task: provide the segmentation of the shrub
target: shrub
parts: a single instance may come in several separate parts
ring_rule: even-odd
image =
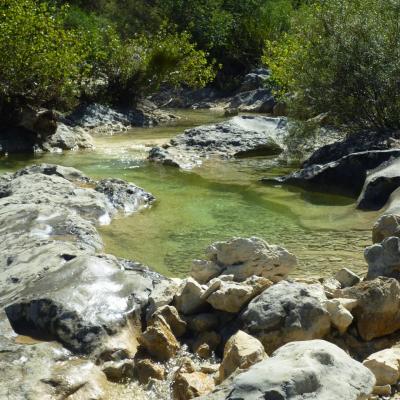
[[[65,30],[63,24],[66,8],[58,9],[46,3],[38,2],[34,0],[1,0],[0,5],[0,97],[3,103],[21,101],[37,104],[57,103],[61,100],[69,102],[79,95],[80,82],[89,71],[85,63],[86,50],[75,30]]]
[[[400,3],[396,0],[322,0],[304,8],[294,18],[291,30],[277,41],[268,41],[263,59],[272,71],[276,83],[280,88],[281,94],[290,92],[289,115],[302,120],[306,120],[322,113],[329,113],[330,124],[354,129],[365,128],[382,129],[387,128],[396,129],[400,128],[400,93],[399,89],[400,75]]]

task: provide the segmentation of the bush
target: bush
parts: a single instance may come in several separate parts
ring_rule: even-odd
[[[306,120],[322,113],[329,113],[329,120],[331,124],[352,129],[366,128],[381,129],[387,128],[396,129],[400,128],[400,93],[399,89],[400,75],[400,3],[396,0],[323,0],[303,8],[293,20],[291,31],[283,36],[279,41],[267,41],[264,61],[272,71],[276,83],[280,88],[281,94],[290,92],[289,115],[300,120]]]
[[[1,0],[0,6],[0,97],[3,103],[17,102],[21,101],[36,104],[52,104],[62,101],[70,102],[78,95],[81,81],[89,71],[85,63],[86,52],[85,48],[76,32],[72,30],[66,30],[63,25],[65,8],[58,9],[45,3],[38,2],[34,0]]]

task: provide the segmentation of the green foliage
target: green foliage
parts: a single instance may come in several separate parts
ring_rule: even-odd
[[[275,38],[288,28],[291,13],[298,6],[291,0],[158,0],[158,5],[166,17],[177,26],[180,31],[188,30],[199,47],[209,53],[211,58],[224,67],[221,76],[223,85],[225,79],[231,80],[234,76],[243,74],[259,63],[263,50],[264,43],[267,38]]]
[[[277,41],[267,41],[264,62],[269,66],[278,85],[283,93],[291,93],[290,108],[290,115],[299,119],[306,120],[322,113],[329,113],[329,123],[350,128],[400,129],[400,94],[399,90],[400,68],[400,3],[396,0],[321,0],[310,6],[306,7],[294,18],[291,30]]]
[[[80,82],[88,72],[84,60],[86,56],[84,48],[76,31],[64,29],[63,20],[65,13],[65,8],[57,9],[50,5],[32,0],[1,0],[0,5],[0,95],[2,101],[11,101],[17,98],[24,98],[31,102],[39,104],[55,102],[61,99],[71,99],[79,93]]]
[[[215,77],[215,69],[213,65],[208,63],[205,52],[197,50],[190,41],[190,37],[187,33],[177,34],[172,34],[162,30],[156,35],[150,38],[142,35],[132,39],[120,46],[110,65],[108,95],[113,101],[131,104],[140,96],[153,92],[164,82],[177,87],[182,84],[193,87],[203,87]]]

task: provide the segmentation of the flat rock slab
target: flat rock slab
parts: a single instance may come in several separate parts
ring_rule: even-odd
[[[287,132],[285,118],[274,118],[258,116],[237,116],[226,122],[189,129],[182,134],[172,139],[166,148],[154,148],[150,151],[149,160],[188,169],[201,164],[203,159],[213,156],[226,158],[274,155],[280,154],[284,149],[283,140]]]

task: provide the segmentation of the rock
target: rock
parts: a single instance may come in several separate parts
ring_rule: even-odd
[[[267,178],[262,179],[262,182],[269,184],[289,185],[296,186],[309,190],[315,190],[348,195],[356,197],[360,194],[367,176],[367,171],[375,168],[384,162],[394,157],[400,157],[400,150],[396,149],[392,150],[373,150],[350,154],[331,162],[324,164],[313,164],[286,176],[271,179]]]
[[[228,340],[225,346],[223,358],[219,370],[219,381],[221,382],[231,375],[236,369],[246,369],[267,357],[262,344],[260,341],[240,330]]]
[[[33,154],[36,148],[38,141],[37,134],[24,128],[20,127],[0,127],[0,155],[17,154]]]
[[[129,332],[126,345],[131,349],[137,335],[135,331],[130,328],[129,321],[134,320],[140,320],[142,309],[146,303],[148,294],[156,283],[158,276],[144,268],[136,268],[131,271],[123,270],[124,264],[112,258],[104,258],[93,256],[80,256],[65,262],[60,269],[47,273],[45,277],[27,286],[19,295],[21,300],[15,301],[5,308],[9,320],[14,330],[19,334],[30,335],[37,337],[49,337],[55,339],[74,352],[87,354],[92,352],[101,346],[107,339],[110,334],[114,334],[124,326]]]
[[[244,331],[257,338],[262,342],[267,353],[269,354],[277,348],[291,341],[309,340],[323,337],[330,332],[330,317],[321,301],[327,300],[320,285],[309,285],[298,283],[291,283],[283,281],[268,288],[259,296],[250,302],[239,318]]]
[[[241,400],[260,399],[299,400],[313,399],[324,400],[366,400],[372,392],[375,383],[375,379],[372,373],[360,363],[354,360],[337,346],[322,340],[311,340],[307,341],[289,343],[279,349],[269,358],[254,365],[247,371],[227,380],[211,394],[199,398],[199,400],[226,400],[230,399]]]
[[[400,285],[396,280],[391,278],[380,277],[370,281],[364,281],[357,285],[350,288],[342,289],[340,297],[345,297],[359,300],[357,306],[353,309],[352,313],[355,319],[359,335],[363,340],[367,341],[390,334],[400,329]]]
[[[191,331],[199,333],[215,329],[218,326],[219,320],[215,313],[202,313],[192,316],[190,316],[186,319],[188,326]]]
[[[57,128],[54,134],[46,138],[46,140],[40,145],[44,150],[52,152],[56,149],[67,150],[75,150],[81,148],[86,149],[90,149],[94,148],[93,140],[89,134],[85,130],[80,127],[73,127],[65,124],[61,122],[57,123]]]
[[[328,312],[329,312],[333,326],[335,326],[341,334],[345,333],[347,329],[351,324],[353,320],[353,316],[341,303],[341,302],[335,299],[331,299],[333,300],[328,300],[324,303]]]
[[[24,128],[30,131],[36,133],[40,138],[44,139],[52,135],[56,132],[57,126],[57,116],[53,111],[45,109],[36,108],[25,106],[20,111],[17,117],[18,121],[17,126]]]
[[[397,189],[400,185],[400,176],[399,174],[400,158],[393,158],[383,163],[376,168],[368,172],[362,191],[357,200],[357,208],[369,210],[378,210],[385,205],[393,191]]]
[[[147,328],[139,338],[139,342],[147,351],[151,356],[160,361],[167,361],[176,354],[180,347],[180,345],[173,334],[169,326],[163,318],[157,318],[153,324],[147,327]]]
[[[222,123],[197,127],[188,130],[171,140],[167,149],[155,148],[150,151],[149,160],[173,166],[178,166],[184,169],[190,169],[201,164],[203,159],[212,156],[225,158],[258,156],[263,155],[278,155],[284,150],[284,138],[287,133],[285,119],[256,116],[237,116],[227,121]]]
[[[368,265],[368,270],[367,279],[373,279],[380,276],[391,277],[398,279],[400,278],[400,239],[397,237],[388,237],[379,244],[375,244],[365,249],[364,255]]]
[[[390,385],[386,385],[382,386],[375,386],[373,390],[373,394],[375,395],[382,396],[391,396],[392,393],[392,389]]]
[[[214,291],[211,295],[207,297],[207,301],[214,309],[232,313],[237,313],[251,300],[267,288],[273,284],[271,281],[262,277],[254,276],[247,279],[242,283],[232,282],[222,282],[218,290]]]
[[[104,346],[120,346],[129,353],[134,352],[137,333],[135,324],[148,300],[148,296],[163,278],[140,264],[117,259],[110,256],[95,256],[104,247],[95,225],[109,222],[125,202],[131,204],[144,202],[151,195],[140,190],[129,193],[135,186],[121,181],[118,185],[120,202],[95,189],[97,182],[90,179],[76,169],[45,164],[24,168],[12,174],[3,175],[0,180],[0,234],[2,238],[0,251],[3,256],[0,260],[0,306],[5,309],[10,322],[17,333],[55,339],[76,353],[102,352]]]
[[[206,250],[206,256],[208,260],[216,265],[218,265],[223,275],[233,275],[235,280],[239,281],[243,281],[254,275],[263,277],[275,282],[282,280],[294,269],[297,263],[296,257],[282,247],[274,245],[270,245],[262,239],[255,237],[249,238],[233,238],[225,242],[217,242],[209,246]]]
[[[258,88],[262,88],[264,85],[266,80],[270,77],[270,73],[267,69],[263,68],[258,68],[245,75],[242,81],[242,83],[239,89],[240,92],[245,92],[258,89]]]
[[[337,290],[341,288],[341,284],[337,279],[330,277],[332,278],[326,278],[322,279],[322,285],[326,295],[329,298],[336,297],[335,294]]]
[[[373,226],[372,237],[374,243],[382,242],[386,238],[391,236],[395,236],[400,237],[400,188],[393,191],[389,198],[389,200],[386,205],[386,208],[384,213],[377,221]]]
[[[172,391],[174,400],[188,400],[211,392],[215,386],[214,379],[209,375],[202,372],[195,371],[192,363],[187,364],[185,360],[173,376]]]
[[[303,168],[316,164],[325,164],[339,159],[350,154],[368,151],[396,149],[398,147],[398,139],[400,139],[400,133],[397,131],[388,131],[377,134],[376,131],[372,131],[346,135],[345,138],[323,146],[316,150],[303,164]]]
[[[268,113],[272,113],[276,103],[270,89],[261,88],[251,90],[242,92],[234,96],[228,104],[228,108],[235,108],[242,112]]]
[[[376,378],[376,386],[395,385],[399,381],[400,377],[400,348],[389,348],[370,355],[367,359],[364,360],[363,365],[372,371]]]
[[[153,315],[151,319],[148,324],[151,325],[157,318],[162,317],[166,321],[173,333],[176,337],[180,337],[184,335],[186,331],[187,323],[181,319],[175,307],[166,305],[159,308]]]
[[[180,292],[175,296],[174,301],[176,307],[178,311],[184,314],[188,315],[200,312],[206,308],[207,304],[205,300],[202,297],[205,291],[203,287],[192,278],[188,278],[182,288]]]
[[[350,270],[346,268],[344,268],[340,270],[335,274],[335,279],[340,283],[342,288],[350,287],[355,285],[359,283],[362,279],[356,274]]]
[[[147,385],[151,379],[159,380],[163,380],[165,377],[165,371],[164,367],[160,365],[155,363],[149,359],[143,359],[135,362],[135,374],[141,384]]]
[[[171,304],[173,301],[175,296],[181,288],[183,284],[182,280],[177,278],[169,279],[165,278],[159,285],[157,285],[149,296],[149,302],[147,310],[146,317],[148,319],[152,316],[157,309],[163,306]]]
[[[205,284],[214,278],[220,275],[222,271],[222,269],[219,265],[212,261],[206,260],[193,260],[192,266],[190,272],[190,276],[194,279],[201,284]]]
[[[134,375],[134,364],[132,360],[125,359],[120,361],[109,361],[103,364],[102,369],[103,373],[106,375],[107,379],[113,382],[121,382],[132,379]]]
[[[209,358],[212,352],[216,350],[221,341],[221,336],[214,331],[201,332],[194,341],[192,347],[193,353],[197,354],[203,358]]]

